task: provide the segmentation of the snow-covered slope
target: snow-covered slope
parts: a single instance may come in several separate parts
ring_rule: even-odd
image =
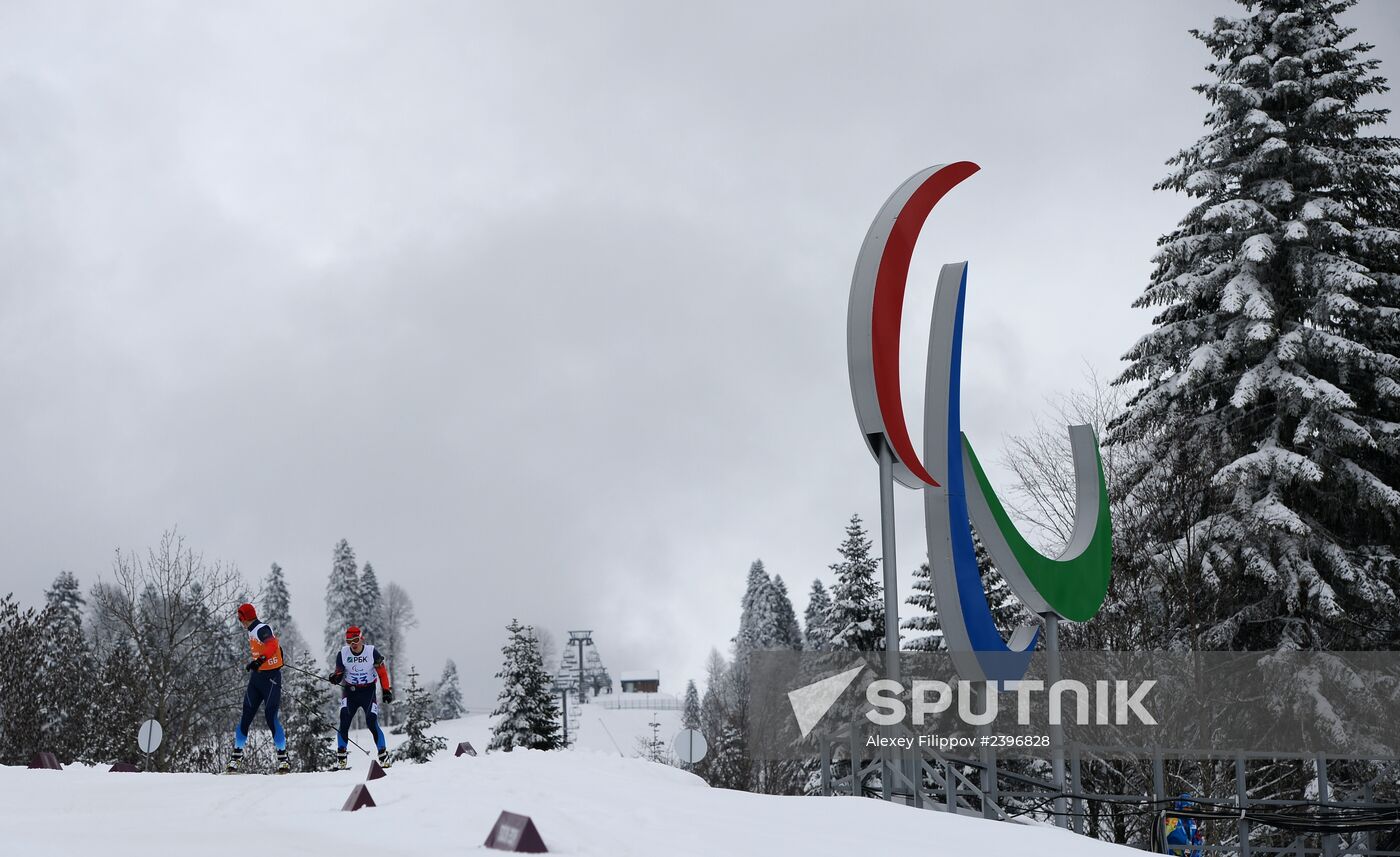
[[[699,779],[678,769],[621,756],[610,747],[608,754],[586,749],[454,757],[449,750],[425,765],[399,764],[367,786],[378,806],[346,814],[340,808],[355,785],[364,782],[368,760],[359,755],[351,771],[281,776],[215,776],[204,774],[112,774],[101,768],[73,766],[59,772],[0,766],[0,838],[7,854],[127,857],[272,854],[323,857],[370,854],[380,857],[492,853],[480,847],[501,809],[532,816],[551,852],[578,855],[682,855],[744,857],[749,855],[936,854],[1020,857],[1025,854],[1127,855],[1129,851],[1054,829],[993,822],[911,809],[868,799],[761,796],[709,788]],[[445,737],[484,748],[487,718],[471,717],[438,725]]]
[[[590,750],[621,757],[639,756],[638,742],[650,739],[652,734],[650,723],[654,720],[660,724],[657,732],[667,747],[681,727],[682,712],[676,709],[676,699],[666,694],[619,694],[581,706],[571,703],[568,711],[570,746],[576,750]],[[468,740],[478,749],[484,749],[489,739],[491,720],[490,715],[480,714],[437,724],[436,732],[448,738],[454,747],[458,741]],[[355,732],[352,737],[364,746],[370,747],[369,732]],[[389,745],[393,746],[403,739],[389,735]]]
[[[654,720],[660,724],[658,731],[661,740],[668,745],[680,729],[682,712],[678,710],[653,710],[642,707],[611,710],[596,702],[580,707],[573,707],[570,711],[571,746],[579,750],[590,750],[624,756],[636,756],[638,752],[637,743],[649,739],[653,733],[650,724]],[[629,694],[618,697],[637,696]]]

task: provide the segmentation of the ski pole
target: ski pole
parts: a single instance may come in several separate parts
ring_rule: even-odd
[[[368,751],[356,742],[347,734],[347,741],[358,749],[367,756],[371,755]]]
[[[326,677],[301,668],[289,662],[284,659],[283,668],[290,668],[304,675],[323,681],[328,681]]]
[[[329,681],[326,677],[301,668],[294,665],[284,659],[283,667],[289,667],[298,672],[321,681]],[[347,741],[367,756],[372,755],[347,734]]]

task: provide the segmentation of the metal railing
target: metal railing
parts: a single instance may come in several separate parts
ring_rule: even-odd
[[[1088,829],[1090,817],[1104,818],[1107,805],[1137,820],[1136,829],[1149,828],[1151,836],[1135,844],[1153,852],[1189,855],[1317,855],[1321,857],[1400,857],[1400,805],[1373,800],[1372,783],[1364,784],[1359,794],[1339,797],[1332,793],[1328,766],[1341,762],[1388,761],[1361,757],[1278,752],[1227,753],[1216,750],[1113,747],[1070,744],[1067,776],[1062,789],[1049,779],[1007,769],[998,762],[996,750],[982,749],[980,758],[957,757],[924,749],[899,755],[867,751],[846,726],[837,733],[818,738],[822,793],[878,797],[924,808],[976,814],[1005,821],[1024,816],[1045,818],[1081,834],[1096,835]],[[1306,768],[1317,799],[1253,798],[1250,782],[1251,768],[1264,761],[1296,763]],[[1188,764],[1208,762],[1234,782],[1234,793],[1226,796],[1192,793],[1189,810],[1175,810],[1177,789],[1168,790],[1167,760]],[[1083,789],[1085,767],[1110,758],[1151,765],[1151,792],[1132,794],[1093,792]],[[1166,850],[1165,825],[1172,817],[1190,817],[1211,825],[1214,841]]]
[[[630,695],[613,695],[613,699],[607,696],[595,697],[588,701],[587,705],[597,705],[603,709],[614,710],[650,710],[654,711],[671,710],[684,710],[684,701],[667,696],[650,699],[624,698],[634,696]]]

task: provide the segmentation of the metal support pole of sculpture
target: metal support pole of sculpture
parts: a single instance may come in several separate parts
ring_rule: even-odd
[[[899,630],[894,509],[893,468],[893,455],[888,445],[882,442],[880,446],[880,493],[885,626],[886,676],[896,681],[900,680],[899,647]]]
[[[1045,626],[1046,686],[1053,694],[1055,685],[1061,678],[1061,671],[1058,635],[1058,615],[1052,612],[1042,614]],[[1062,796],[1066,790],[1064,732],[1063,727],[1057,722],[1052,722],[1049,727],[1052,756],[1052,780],[1057,791]],[[1066,827],[1068,822],[1066,797],[1057,796],[1053,804],[1057,826]]]
[[[895,681],[900,681],[899,646],[899,632],[894,500],[893,455],[888,445],[882,440],[879,445],[879,460],[882,560],[885,627],[885,677]],[[906,773],[909,766],[905,753],[891,745],[885,751],[885,769],[882,774],[883,792],[888,800],[897,769]]]

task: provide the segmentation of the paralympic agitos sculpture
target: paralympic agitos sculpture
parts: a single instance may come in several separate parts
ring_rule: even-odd
[[[878,460],[883,444],[893,457],[892,478],[907,487],[923,489],[929,560],[939,621],[959,676],[968,681],[1010,681],[1024,676],[1039,630],[1030,625],[1016,629],[1008,643],[995,626],[975,559],[971,526],[975,526],[1003,578],[1029,609],[1049,621],[1059,618],[1085,622],[1101,608],[1109,583],[1111,555],[1110,511],[1097,442],[1090,426],[1069,426],[1076,480],[1076,502],[1072,537],[1059,555],[1051,559],[1024,540],[992,488],[960,424],[960,368],[967,262],[944,265],[937,283],[925,383],[924,458],[914,451],[904,417],[899,380],[899,346],[903,301],[913,248],[929,213],[947,192],[980,168],[966,161],[924,169],[903,183],[885,203],[866,234],[853,277],[848,314],[848,363],[854,406],[863,435]]]

